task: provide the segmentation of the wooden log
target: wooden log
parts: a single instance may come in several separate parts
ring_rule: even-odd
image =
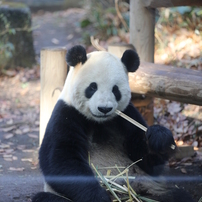
[[[179,146],[178,147],[178,151],[175,155],[175,158],[178,159],[182,159],[187,157],[191,157],[195,155],[193,154],[197,153],[194,151],[194,147],[192,145],[188,146],[190,145],[181,145]]]
[[[60,92],[64,85],[67,74],[67,65],[65,61],[66,49],[60,48],[45,48],[41,50],[41,82],[40,103],[40,133],[39,144],[41,144],[44,136],[46,127],[50,117],[53,109],[56,103],[59,96]]]
[[[200,0],[143,0],[144,6],[147,7],[155,8],[166,7],[184,6],[202,6],[202,1]]]
[[[132,92],[137,93],[150,95],[156,97],[187,103],[199,105],[202,105],[202,72],[194,70],[192,70],[157,64],[142,62],[140,66],[136,73],[130,73],[129,76],[130,87]]]
[[[143,4],[142,0],[132,0],[134,1],[130,1],[130,43],[135,46],[136,49],[141,61],[154,62],[154,35],[155,15],[155,9],[151,9],[145,8],[144,4]],[[154,99],[150,98],[150,102],[145,111],[147,111],[147,115],[143,116],[146,118],[148,125],[152,125],[154,121],[153,118],[153,100]]]

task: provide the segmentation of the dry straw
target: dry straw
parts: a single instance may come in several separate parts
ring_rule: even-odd
[[[116,165],[113,167],[106,167],[96,168],[92,162],[91,165],[97,175],[97,177],[101,180],[101,184],[106,187],[106,191],[107,189],[113,196],[114,197],[113,202],[123,202],[121,201],[130,202],[144,202],[142,201],[149,202],[156,202],[158,201],[154,200],[138,195],[137,194],[130,185],[129,181],[130,179],[135,180],[135,176],[128,176],[128,172],[130,168],[131,167],[138,162],[142,160],[142,159],[139,160],[133,163],[122,171],[119,169],[124,167],[119,167]],[[108,176],[110,175],[103,176],[99,170],[105,169],[109,169],[112,168],[116,168],[119,173],[118,175],[114,176]],[[125,185],[121,185],[115,182],[118,179],[124,179],[125,181]]]

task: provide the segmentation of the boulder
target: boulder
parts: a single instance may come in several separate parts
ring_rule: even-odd
[[[25,5],[21,3],[7,3],[5,2],[0,4],[0,39],[1,37],[0,46],[0,68],[4,67],[11,68],[19,66],[24,67],[31,67],[35,62],[35,55],[33,43],[30,9]]]

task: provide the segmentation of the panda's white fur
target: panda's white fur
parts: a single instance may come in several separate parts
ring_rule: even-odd
[[[70,69],[65,83],[64,88],[59,98],[63,100],[70,105],[74,106],[77,110],[83,114],[86,118],[100,122],[108,120],[114,117],[116,109],[123,111],[127,107],[131,97],[130,89],[128,81],[128,73],[120,59],[113,55],[107,52],[102,51],[98,52],[93,52],[87,55],[87,61],[83,64],[79,63],[74,67],[70,67]],[[84,92],[91,82],[96,82],[98,86],[98,89],[93,96],[89,99],[86,98]],[[117,101],[112,91],[114,85],[118,86],[121,93],[121,100]],[[112,110],[104,116],[98,109],[98,107],[112,107]]]

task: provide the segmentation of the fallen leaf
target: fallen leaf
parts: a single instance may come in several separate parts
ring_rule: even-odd
[[[13,124],[13,120],[11,118],[10,120],[5,123],[9,125],[12,124]]]
[[[10,166],[9,171],[24,171],[26,169],[22,167],[23,168],[19,168],[11,167]]]
[[[5,161],[12,161],[14,159],[10,158],[4,158]]]
[[[6,134],[4,135],[4,139],[9,139],[13,137],[14,135],[11,133]]]
[[[33,131],[31,132],[39,132],[39,128],[35,128],[31,130]]]
[[[174,102],[172,102],[168,104],[167,106],[167,110],[171,115],[175,115],[173,114],[180,112],[182,108],[181,109],[180,103]]]
[[[3,72],[5,73],[4,74],[11,77],[15,76],[17,74],[16,70],[7,70]]]
[[[28,127],[26,127],[22,129],[22,133],[26,133],[30,132],[30,128]]]
[[[13,152],[15,150],[13,149],[5,149],[5,153],[8,154]]]
[[[39,126],[39,121],[35,121],[35,125]]]
[[[10,148],[10,145],[5,144],[1,144],[0,147],[2,149]]]
[[[188,126],[184,127],[185,126],[181,125],[178,127],[175,125],[174,124],[173,129],[174,129],[176,133],[186,133],[188,130]]]
[[[21,151],[24,151],[22,152],[29,153],[33,152],[35,151],[30,149],[26,149]]]
[[[13,156],[10,154],[3,154],[3,158],[11,158]]]
[[[4,132],[8,132],[13,130],[17,127],[15,126],[9,126],[11,127],[2,128],[1,130]]]
[[[20,160],[24,162],[25,161],[32,162],[32,158],[23,158]]]
[[[14,143],[12,142],[7,142],[8,145],[14,145]]]
[[[14,156],[13,157],[12,156],[13,160],[18,160],[18,157]]]
[[[28,134],[29,137],[37,139],[39,138],[38,135],[32,134]]]
[[[193,147],[197,147],[198,146],[198,142],[196,141],[195,140],[192,144]]]
[[[192,158],[190,157],[183,157],[185,158],[181,159],[180,163],[191,162],[192,160]]]
[[[20,129],[16,129],[18,130],[15,130],[15,134],[20,135],[22,135],[22,131]]]
[[[32,170],[37,169],[37,167],[31,167]]]
[[[57,45],[58,43],[59,45],[59,40],[55,38],[54,37],[51,41],[52,43]]]
[[[181,172],[185,174],[187,173],[186,169],[185,168],[181,168]]]
[[[22,150],[24,150],[26,147],[26,145],[19,145],[18,144],[17,149]]]
[[[183,163],[184,166],[191,166],[192,165],[191,161],[190,163]]]

